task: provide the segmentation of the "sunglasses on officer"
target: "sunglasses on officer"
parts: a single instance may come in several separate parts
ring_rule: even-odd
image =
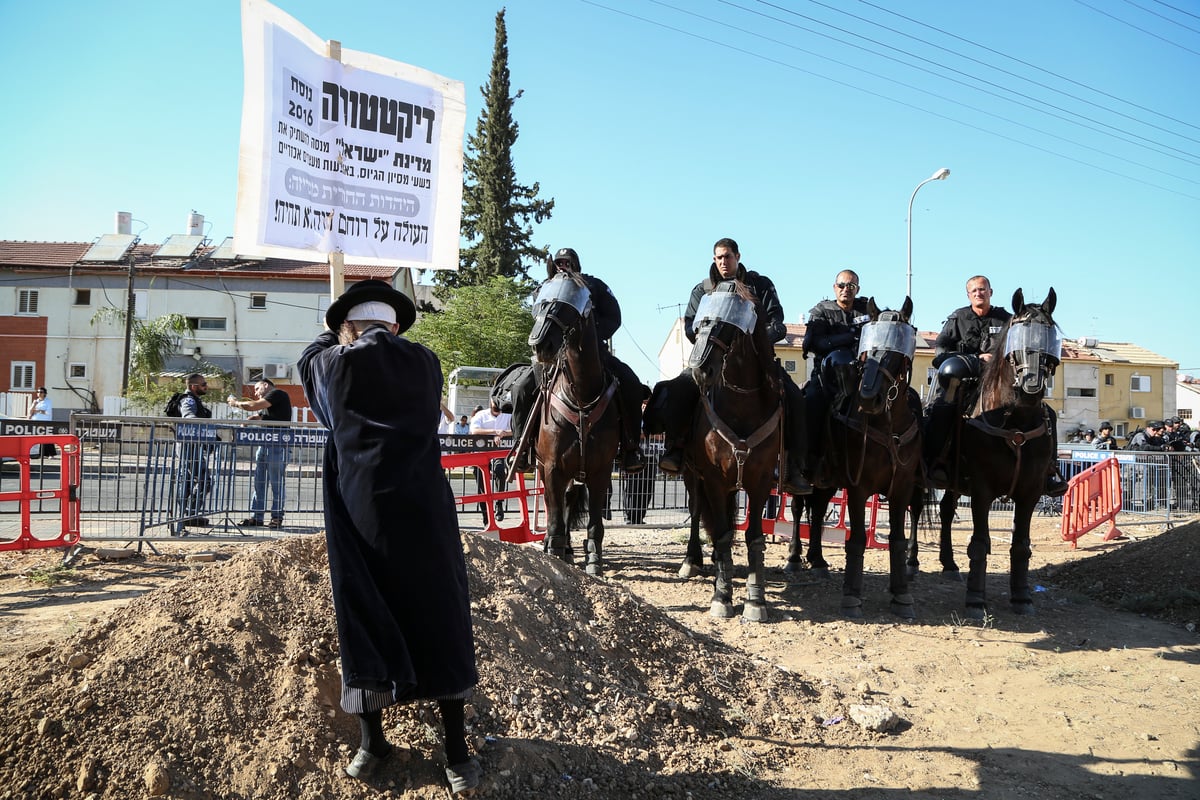
[[[846,289],[848,288],[856,291],[859,287],[858,283],[850,282],[835,282],[835,287],[839,289]]]

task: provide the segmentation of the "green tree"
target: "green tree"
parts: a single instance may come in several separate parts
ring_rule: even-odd
[[[167,358],[177,352],[176,345],[180,336],[191,336],[193,332],[185,316],[178,314],[169,314],[145,321],[134,319],[130,327],[130,353],[129,378],[125,396],[133,406],[147,413],[159,414],[169,396],[181,387],[160,385],[158,379]],[[93,325],[107,321],[124,326],[126,311],[115,307],[103,307],[94,314],[91,321]],[[200,362],[194,370],[208,376],[218,376],[227,380],[230,376],[209,362]]]
[[[461,236],[468,244],[460,250],[459,271],[440,270],[436,277],[439,298],[447,299],[451,289],[459,286],[483,284],[495,276],[528,279],[527,262],[540,263],[546,259],[549,248],[532,246],[532,221],[539,223],[551,216],[555,200],[539,200],[539,183],[528,186],[517,183],[511,151],[518,137],[518,126],[512,115],[513,103],[523,92],[511,93],[505,13],[503,9],[496,14],[494,50],[489,80],[481,89],[484,101],[474,134],[468,137],[464,161],[464,177]]]
[[[440,358],[444,378],[457,366],[505,367],[513,363],[530,360],[530,348],[527,342],[533,320],[526,300],[528,293],[526,287],[516,279],[496,276],[481,285],[455,288],[441,312],[423,314],[406,335],[433,350]]]

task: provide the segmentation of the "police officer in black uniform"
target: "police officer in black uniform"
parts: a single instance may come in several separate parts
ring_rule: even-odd
[[[1114,450],[1118,449],[1115,437],[1113,435],[1113,428],[1110,422],[1105,421],[1100,424],[1099,435],[1092,441],[1092,448],[1100,450]]]
[[[948,482],[947,456],[956,417],[971,410],[978,398],[979,379],[988,360],[993,340],[1013,316],[1007,310],[991,304],[992,290],[988,277],[977,275],[967,280],[966,289],[970,305],[958,309],[949,316],[935,342],[936,354],[932,364],[938,371],[932,402],[926,410],[926,426],[924,442],[925,458],[929,477],[935,486],[946,486]],[[1065,494],[1069,485],[1058,472],[1056,459],[1052,459],[1050,472],[1047,477],[1045,494],[1056,497]],[[1057,446],[1057,421],[1055,412],[1046,405],[1050,437]]]
[[[802,347],[802,355],[814,354],[814,360],[810,378],[804,388],[808,429],[808,466],[817,469],[822,430],[829,411],[829,403],[826,391],[848,390],[848,387],[823,387],[822,364],[827,358],[832,366],[846,366],[856,359],[862,327],[869,319],[866,300],[857,296],[860,288],[860,279],[855,271],[847,269],[839,272],[833,285],[834,299],[821,301],[809,311]]]
[[[581,275],[590,293],[597,336],[600,341],[601,359],[609,373],[618,381],[616,396],[621,422],[621,467],[627,472],[637,472],[643,468],[644,462],[640,443],[642,399],[648,388],[644,386],[630,367],[613,355],[608,348],[609,341],[621,325],[622,318],[619,303],[605,282],[598,278],[581,272],[578,254],[573,248],[560,248],[547,265],[547,281],[560,272],[573,272]],[[526,424],[537,424],[537,417],[531,415],[541,377],[541,370],[535,364],[512,389],[512,428],[516,441],[520,442]],[[533,447],[527,447],[515,462],[516,471],[528,471],[530,467],[529,454]]]
[[[719,284],[731,280],[739,280],[756,295],[767,329],[767,338],[774,344],[786,335],[784,312],[773,283],[767,276],[747,269],[741,262],[737,243],[728,237],[715,242],[708,278],[693,287],[684,317],[686,335],[693,344],[697,338],[693,325],[700,300]],[[657,384],[647,408],[646,428],[648,435],[663,431],[665,451],[658,462],[664,472],[676,474],[682,470],[684,447],[700,397],[691,370],[685,369],[678,377]],[[778,371],[785,389],[784,410],[784,439],[787,452],[787,467],[784,475],[783,490],[793,495],[810,494],[812,488],[802,474],[806,457],[805,445],[806,433],[804,396],[784,370]]]

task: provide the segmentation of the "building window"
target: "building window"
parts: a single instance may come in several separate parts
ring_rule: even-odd
[[[255,384],[260,381],[265,377],[264,372],[264,367],[259,366],[257,367],[247,367],[246,372],[246,384]]]
[[[191,329],[197,331],[222,331],[226,330],[226,318],[187,317],[188,324]]]
[[[1127,437],[1128,433],[1128,424],[1124,422],[1118,422],[1114,432],[1115,437],[1123,439]]]
[[[88,365],[85,363],[70,363],[68,369],[69,378],[75,380],[86,380],[88,377]]]
[[[1115,377],[1113,373],[1106,373],[1104,377],[1104,381],[1106,386],[1111,386],[1115,385]]]
[[[786,372],[793,373],[796,371],[796,364],[795,360],[784,360],[784,368]]]
[[[74,305],[79,306],[91,306],[91,289],[76,289],[75,294]]]
[[[1187,420],[1192,418],[1192,410],[1189,408],[1182,409],[1177,409],[1178,416],[1182,419]]]
[[[14,361],[11,365],[10,380],[10,390],[16,391],[20,390],[31,391],[35,388],[35,364],[32,362],[18,362]]]
[[[251,293],[250,298],[250,303],[249,308],[253,310],[264,310],[267,306],[267,295],[264,293]]]
[[[148,319],[149,312],[148,307],[149,296],[147,291],[134,291],[134,315],[135,319],[144,320]]]
[[[1097,394],[1096,389],[1092,388],[1068,388],[1066,397],[1096,398]]]
[[[1151,392],[1151,381],[1150,376],[1145,376],[1133,375],[1131,378],[1130,392]]]
[[[17,314],[34,315],[38,314],[38,306],[39,294],[38,290],[22,289],[18,291]]]

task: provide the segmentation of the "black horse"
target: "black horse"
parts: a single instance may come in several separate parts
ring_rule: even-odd
[[[861,335],[859,360],[841,366],[837,375],[831,360],[823,366],[822,383],[825,390],[839,395],[830,399],[831,411],[822,442],[828,471],[813,476],[814,492],[806,502],[793,498],[794,530],[785,571],[796,572],[801,568],[802,548],[798,530],[804,504],[809,506],[810,530],[807,562],[816,575],[828,577],[828,565],[823,556],[822,525],[829,501],[839,488],[846,489],[846,508],[850,523],[850,536],[846,543],[846,567],[843,588],[842,609],[847,618],[861,618],[866,525],[865,520],[866,503],[873,494],[887,495],[891,611],[904,618],[915,618],[905,565],[905,513],[919,482],[921,443],[918,403],[909,390],[916,331],[909,322],[913,303],[906,297],[900,311],[881,311],[872,298],[867,302],[870,318]]]
[[[701,301],[696,318],[697,339],[689,362],[702,396],[685,452],[684,476],[694,517],[702,523],[713,544],[714,586],[710,614],[724,618],[733,616],[732,581],[733,577],[732,542],[734,535],[737,491],[746,491],[748,523],[745,535],[749,566],[743,618],[748,621],[766,620],[765,583],[765,541],[762,529],[762,514],[780,460],[782,441],[782,383],[756,297],[739,281],[722,283]],[[698,525],[694,524],[682,575],[701,560]]]
[[[542,474],[548,518],[545,551],[568,561],[573,560],[569,529],[587,512],[586,572],[596,576],[603,572],[604,508],[611,489],[612,468],[620,440],[618,410],[614,398],[616,384],[603,368],[589,290],[579,274],[560,272],[542,286],[534,302],[535,323],[528,340],[543,371],[538,424],[531,443]]]
[[[980,392],[975,415],[963,421],[958,436],[952,479],[954,488],[946,491],[940,502],[939,556],[945,577],[958,578],[960,573],[952,555],[951,528],[960,495],[971,497],[973,530],[968,549],[969,568],[966,597],[967,616],[980,621],[987,616],[986,578],[987,558],[991,551],[989,512],[996,498],[1009,497],[1014,506],[1010,552],[1010,603],[1015,614],[1032,614],[1034,609],[1028,585],[1031,519],[1044,490],[1046,474],[1057,452],[1044,400],[1048,379],[1054,374],[1061,357],[1061,339],[1052,315],[1057,300],[1053,287],[1041,304],[1026,304],[1021,288],[1013,294],[1013,318],[995,339],[980,381]],[[908,559],[911,573],[918,571],[915,540]]]

